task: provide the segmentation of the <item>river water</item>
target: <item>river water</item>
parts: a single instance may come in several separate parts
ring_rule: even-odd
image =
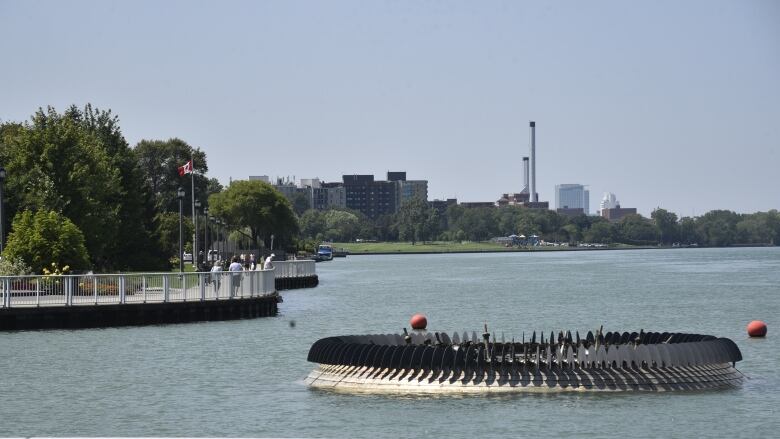
[[[0,436],[246,436],[387,438],[421,436],[456,438],[537,436],[576,437],[777,437],[780,426],[780,320],[780,248],[745,248],[480,254],[356,256],[316,265],[322,283],[315,289],[285,291],[279,317],[238,321],[87,330],[31,331],[0,333]],[[494,333],[519,338],[523,331],[571,329],[583,333],[604,324],[604,331],[686,331],[732,338],[739,346],[745,359],[736,366],[750,378],[740,389],[699,393],[653,394],[523,394],[495,396],[412,396],[350,395],[308,389],[301,381],[315,365],[305,362],[308,349],[315,340],[330,335],[399,332],[414,312],[425,312],[431,330],[480,331],[485,321]],[[748,339],[745,324],[754,319],[766,320],[770,329],[767,339]]]

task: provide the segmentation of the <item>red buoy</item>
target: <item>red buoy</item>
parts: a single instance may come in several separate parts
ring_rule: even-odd
[[[767,324],[759,320],[755,320],[750,322],[747,326],[747,332],[750,337],[762,337],[766,336],[767,330]]]
[[[426,329],[427,325],[427,319],[425,315],[420,313],[416,313],[411,317],[410,322],[412,329],[421,330]]]

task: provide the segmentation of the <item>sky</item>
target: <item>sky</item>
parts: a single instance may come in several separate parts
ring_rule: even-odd
[[[457,198],[461,201],[495,201],[504,193],[522,190],[522,157],[529,154],[529,121],[536,121],[538,194],[553,205],[555,184],[572,183],[589,185],[592,213],[604,192],[614,192],[623,207],[635,207],[645,216],[658,206],[687,217],[718,208],[745,213],[780,208],[780,4],[776,1],[491,1],[22,1],[0,0],[0,121],[25,121],[40,107],[52,106],[59,110],[88,104],[117,113],[123,133],[131,146],[143,139],[179,138],[207,153],[210,176],[223,182],[260,175],[340,181],[343,174],[373,174],[383,180],[387,171],[407,171],[407,178],[429,180],[429,199]]]

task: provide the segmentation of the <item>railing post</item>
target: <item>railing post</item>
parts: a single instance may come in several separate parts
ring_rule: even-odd
[[[40,305],[40,278],[36,278],[36,307],[39,307]]]
[[[97,306],[98,302],[98,282],[99,278],[95,276],[92,276],[93,286],[93,292],[94,302]]]
[[[146,284],[146,275],[142,275],[142,285],[143,299],[143,303],[146,303],[147,299]]]
[[[126,292],[125,288],[126,284],[126,280],[124,275],[120,275],[119,280],[119,303],[121,304],[125,304],[126,302]]]
[[[180,288],[182,292],[182,301],[186,303],[187,289],[187,281],[188,277],[187,275],[183,273],[179,275],[180,281]]]
[[[11,299],[10,280],[8,279],[4,279],[3,281],[4,299],[4,305],[6,308],[10,308],[12,300]]]
[[[255,285],[255,273],[257,272],[250,272],[249,274],[250,288],[250,297],[254,297]]]
[[[206,275],[203,273],[199,273],[200,295],[200,300],[205,302],[206,286],[206,281],[205,283]]]
[[[234,284],[233,277],[233,272],[228,272],[230,273],[228,277],[229,277],[229,294],[228,298],[231,299],[232,299],[234,294],[233,285]]]
[[[72,306],[73,302],[72,291],[72,278],[66,276],[65,283],[66,307],[67,306]]]
[[[167,303],[169,300],[170,279],[170,275],[166,274],[167,275],[163,275],[163,301]]]

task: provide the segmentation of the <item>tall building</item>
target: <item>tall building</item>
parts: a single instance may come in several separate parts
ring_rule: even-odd
[[[616,198],[615,194],[609,192],[605,192],[600,203],[600,211],[607,209],[611,209],[617,207],[619,203]]]
[[[396,181],[375,181],[373,175],[354,175],[342,175],[343,184],[345,189],[346,203],[346,208],[357,210],[371,218],[375,218],[382,215],[396,213],[398,206],[398,189]]]
[[[583,209],[584,214],[589,214],[589,192],[584,185],[576,184],[560,184],[555,186],[555,203],[556,209]]]

